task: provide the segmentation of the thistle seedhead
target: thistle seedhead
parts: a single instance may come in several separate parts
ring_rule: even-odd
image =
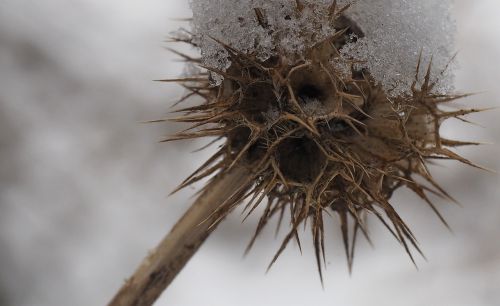
[[[423,67],[421,57],[417,57],[414,81],[406,93],[393,97],[377,82],[367,68],[362,68],[356,60],[347,58],[339,51],[342,47],[364,36],[362,29],[345,14],[350,5],[340,6],[334,0],[323,13],[323,22],[332,30],[329,34],[294,55],[277,45],[270,56],[262,57],[247,50],[239,50],[222,40],[210,37],[211,41],[223,49],[229,60],[226,69],[203,65],[200,60],[185,56],[186,60],[202,66],[206,71],[178,80],[190,93],[180,101],[198,95],[205,102],[178,110],[182,115],[172,120],[191,123],[191,127],[171,137],[165,141],[210,137],[224,139],[224,143],[214,155],[180,185],[180,189],[215,174],[220,175],[237,166],[249,167],[252,175],[227,202],[218,208],[218,223],[237,205],[244,204],[247,217],[261,205],[266,206],[249,245],[248,250],[271,218],[277,215],[279,227],[286,213],[290,216],[290,229],[271,263],[277,259],[291,240],[295,240],[300,244],[298,232],[300,225],[310,224],[320,276],[325,260],[324,223],[327,216],[338,215],[348,264],[351,268],[354,254],[354,244],[359,231],[369,240],[364,218],[369,214],[378,218],[402,245],[413,261],[410,245],[420,252],[414,235],[390,203],[391,196],[399,187],[407,187],[418,195],[437,215],[442,222],[446,222],[428,196],[432,194],[453,200],[451,196],[436,183],[427,166],[433,158],[455,160],[476,167],[469,161],[453,152],[451,148],[472,143],[445,139],[440,134],[440,127],[446,119],[460,117],[480,110],[445,111],[444,106],[464,96],[436,93],[435,87],[439,79],[432,76],[432,62]],[[297,0],[293,14],[297,20],[307,12],[317,11],[319,6],[311,2]],[[270,32],[265,11],[257,6],[254,10],[256,26]],[[179,40],[200,48],[199,39],[192,37]],[[215,74],[221,82],[215,85],[212,78]]]

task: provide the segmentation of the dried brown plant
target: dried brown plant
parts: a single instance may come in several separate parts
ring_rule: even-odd
[[[288,233],[271,262],[270,267],[293,239],[300,245],[298,230],[302,226],[311,228],[318,269],[321,279],[325,258],[325,217],[338,216],[348,265],[352,267],[355,242],[360,232],[369,240],[365,219],[367,215],[375,215],[401,244],[413,261],[412,247],[421,253],[414,234],[390,203],[394,190],[406,186],[423,200],[447,227],[446,222],[430,198],[430,194],[455,201],[435,180],[427,167],[436,159],[455,160],[474,167],[481,168],[453,151],[454,147],[479,144],[443,138],[440,133],[441,124],[450,117],[462,120],[465,115],[481,111],[477,109],[450,110],[447,106],[467,95],[446,95],[434,93],[435,83],[431,81],[431,63],[423,68],[419,57],[410,94],[393,98],[378,85],[366,69],[357,69],[355,62],[349,60],[347,73],[338,69],[331,59],[341,59],[339,49],[355,35],[362,38],[363,32],[343,14],[348,7],[337,7],[335,0],[330,9],[331,22],[335,24],[337,32],[311,48],[301,57],[275,56],[263,62],[251,54],[245,54],[221,41],[215,40],[228,52],[232,64],[226,72],[204,66],[206,71],[186,78],[162,81],[180,83],[189,93],[177,103],[183,102],[194,96],[202,97],[204,103],[176,110],[180,115],[170,120],[192,124],[188,128],[163,141],[170,141],[209,137],[225,141],[218,151],[179,186],[178,190],[211,176],[196,205],[205,207],[193,218],[193,207],[183,220],[178,225],[122,290],[134,297],[127,303],[117,297],[111,305],[150,305],[173,278],[217,224],[239,205],[243,205],[247,217],[260,206],[264,208],[255,232],[248,246],[248,251],[271,218],[277,217],[279,226],[288,214],[290,219]],[[210,72],[224,76],[224,81],[218,86],[211,85]],[[255,13],[262,28],[267,26],[262,12],[256,8]],[[186,61],[201,65],[200,60],[179,53]],[[192,39],[174,39],[196,46]],[[304,5],[297,1],[297,14],[301,13]],[[426,71],[423,78],[419,78],[422,70]],[[152,286],[155,293],[149,296]],[[182,236],[186,231],[192,236]]]

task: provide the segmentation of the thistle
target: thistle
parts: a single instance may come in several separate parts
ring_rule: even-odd
[[[302,21],[302,16],[320,11],[319,17],[306,19],[313,26],[300,32],[304,41],[300,50],[280,46],[283,36],[275,36],[266,9],[253,7],[254,22],[261,32],[269,34],[272,52],[264,54],[240,49],[228,42],[209,35],[202,40],[196,36],[178,37],[173,40],[187,43],[206,52],[205,46],[210,45],[224,54],[222,65],[207,65],[206,61],[180,54],[186,60],[205,69],[186,78],[163,81],[180,83],[189,92],[178,104],[194,96],[202,97],[203,103],[176,110],[180,115],[169,120],[192,124],[189,128],[170,137],[166,141],[211,137],[223,142],[214,155],[180,185],[176,191],[206,178],[211,178],[196,203],[125,286],[111,305],[150,305],[168,284],[210,233],[236,206],[244,205],[245,219],[261,206],[265,207],[248,246],[248,251],[271,218],[276,217],[280,228],[286,219],[289,223],[286,235],[269,266],[273,264],[293,239],[301,246],[299,231],[302,227],[310,227],[316,258],[316,263],[322,281],[325,262],[325,223],[331,216],[338,218],[349,269],[353,264],[355,242],[360,233],[370,241],[365,220],[368,215],[375,216],[400,243],[413,262],[412,247],[422,254],[413,233],[391,204],[391,195],[402,186],[408,188],[419,196],[447,227],[445,220],[431,200],[429,194],[455,201],[434,179],[427,166],[435,159],[454,160],[475,167],[481,168],[451,150],[458,146],[479,144],[448,139],[441,136],[440,127],[445,120],[464,116],[482,110],[474,109],[451,110],[448,106],[458,99],[467,96],[444,93],[438,88],[448,67],[442,67],[442,73],[434,75],[432,59],[424,66],[422,51],[416,58],[412,81],[404,91],[389,90],[362,61],[346,51],[365,36],[363,29],[347,14],[351,4],[339,5],[336,0],[327,4],[296,0],[286,19]],[[319,35],[309,35],[317,30]]]

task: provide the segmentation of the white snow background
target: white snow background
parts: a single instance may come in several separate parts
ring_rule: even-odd
[[[187,24],[172,19],[190,17],[187,0],[47,0],[0,0],[0,306],[74,306],[105,305],[146,254],[169,230],[190,204],[191,189],[167,198],[168,192],[207,157],[211,152],[189,154],[205,142],[182,142],[164,145],[155,143],[162,136],[181,128],[175,125],[147,125],[139,122],[164,116],[171,102],[183,92],[178,86],[155,83],[150,80],[177,76],[182,73],[183,64],[172,60],[176,57],[163,49],[167,33]],[[256,225],[255,217],[241,225],[241,216],[235,214],[223,223],[191,261],[156,304],[162,306],[220,306],[229,305],[340,306],[379,305],[500,306],[500,232],[500,177],[453,163],[434,168],[435,177],[461,202],[463,208],[443,201],[437,202],[455,232],[449,233],[427,207],[416,196],[404,191],[399,192],[393,202],[417,235],[429,262],[418,258],[418,272],[397,243],[377,222],[370,222],[375,250],[360,238],[353,273],[349,276],[337,228],[332,224],[327,242],[329,262],[324,291],[319,283],[311,247],[302,256],[292,244],[268,274],[264,270],[280,244],[270,230],[265,233],[248,256],[243,258],[244,248]],[[496,0],[456,0],[458,27],[457,46],[460,68],[456,74],[456,88],[462,92],[482,92],[460,103],[477,106],[500,106],[500,2]],[[469,117],[481,126],[466,126],[456,121],[445,125],[445,133],[452,137],[497,143],[479,148],[459,149],[460,153],[490,168],[500,170],[500,131],[499,110]],[[309,233],[303,234],[307,246]]]

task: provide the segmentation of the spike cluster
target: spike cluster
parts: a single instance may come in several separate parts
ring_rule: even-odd
[[[367,69],[357,70],[355,63],[344,58],[338,50],[355,37],[362,37],[363,32],[343,14],[348,7],[337,7],[335,0],[329,13],[336,32],[326,39],[307,50],[303,56],[292,59],[284,55],[275,56],[265,61],[259,61],[254,55],[241,52],[223,42],[213,39],[228,52],[232,65],[225,71],[205,66],[206,71],[183,79],[165,80],[178,82],[190,92],[180,102],[199,95],[205,101],[201,104],[180,109],[181,116],[170,120],[191,123],[191,127],[169,138],[164,141],[211,137],[226,140],[214,155],[180,185],[180,189],[212,175],[224,174],[236,165],[246,166],[252,170],[252,176],[217,211],[221,221],[236,205],[244,204],[247,216],[262,204],[265,208],[248,248],[252,247],[257,237],[272,217],[277,216],[280,225],[286,214],[290,216],[290,228],[271,264],[278,258],[290,241],[295,239],[299,244],[298,226],[310,224],[320,277],[325,256],[324,227],[325,217],[338,216],[349,267],[351,267],[354,254],[354,244],[359,231],[369,240],[364,218],[370,213],[379,219],[402,245],[412,259],[411,246],[420,252],[414,235],[389,202],[393,192],[403,186],[413,191],[447,224],[427,195],[432,194],[453,200],[434,180],[428,169],[428,165],[432,159],[449,159],[476,166],[450,149],[457,146],[477,144],[446,139],[440,136],[440,125],[447,119],[460,117],[480,110],[445,111],[444,106],[465,96],[434,94],[429,63],[424,79],[419,80],[419,71],[423,69],[419,58],[411,94],[390,98],[381,86],[377,85]],[[209,73],[218,74],[225,79],[219,86],[211,85]],[[262,11],[257,8],[255,14],[262,27],[266,26]],[[297,0],[296,14],[300,14],[305,5]],[[186,61],[201,65],[199,60],[183,55]],[[339,69],[338,61],[344,63],[348,69]],[[191,39],[177,39],[195,45]]]

